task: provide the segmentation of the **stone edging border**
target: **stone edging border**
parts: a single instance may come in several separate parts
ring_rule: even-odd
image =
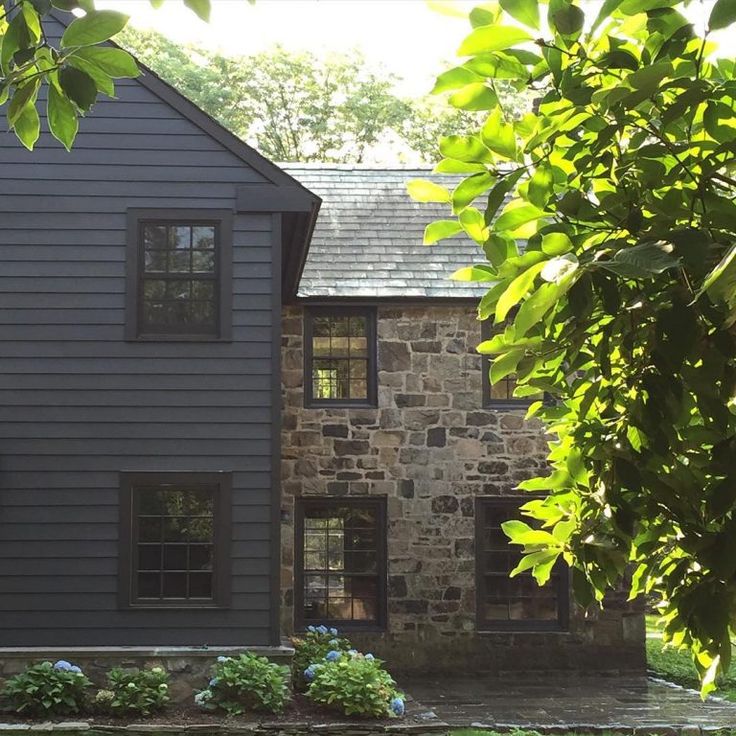
[[[533,730],[544,736],[556,736],[569,733],[593,736],[605,734],[612,736],[713,736],[734,734],[734,730],[724,727],[677,726],[664,724],[639,727],[593,725],[583,723],[549,726],[535,726],[531,724],[495,724],[473,723],[462,726],[448,724],[443,722],[394,724],[386,725],[351,722],[321,723],[258,723],[236,726],[208,724],[175,725],[157,724],[133,724],[125,726],[102,725],[81,721],[67,721],[30,724],[0,723],[0,736],[34,736],[39,733],[68,736],[168,736],[172,734],[211,734],[215,736],[306,736],[312,734],[328,736],[369,736],[404,735],[417,736],[445,734],[464,728],[483,730],[492,730],[505,733],[521,730]]]

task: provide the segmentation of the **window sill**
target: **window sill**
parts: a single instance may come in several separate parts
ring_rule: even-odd
[[[497,635],[501,634],[506,635],[510,634],[539,635],[551,635],[570,636],[571,634],[570,629],[551,628],[547,629],[543,628],[505,628],[502,627],[498,628],[476,628],[476,634],[481,636],[486,635]]]
[[[310,409],[337,408],[349,409],[353,408],[364,409],[378,409],[377,403],[371,402],[360,402],[322,401],[312,401],[308,403],[306,401],[303,408]]]
[[[232,338],[208,335],[148,335],[129,336],[125,338],[125,342],[151,342],[155,343],[162,342],[185,342],[228,343],[232,342]]]
[[[160,603],[127,603],[120,606],[120,610],[143,610],[147,611],[156,610],[228,610],[231,606],[213,602],[191,603],[177,603],[168,601]]]

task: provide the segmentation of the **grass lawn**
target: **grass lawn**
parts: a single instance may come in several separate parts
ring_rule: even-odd
[[[657,617],[648,615],[646,619],[646,625],[647,637],[646,644],[648,668],[657,676],[668,681],[698,690],[700,686],[696,670],[688,652],[664,646],[661,637],[656,636],[662,632],[657,625]],[[728,674],[718,682],[718,690],[714,691],[715,696],[725,698],[736,702],[736,666],[732,666]]]

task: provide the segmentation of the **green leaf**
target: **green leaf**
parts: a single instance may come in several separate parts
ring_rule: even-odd
[[[17,120],[23,113],[26,106],[30,101],[34,105],[40,84],[40,78],[36,78],[17,88],[10,102],[7,112],[8,125],[12,128]]]
[[[78,69],[71,67],[65,67],[59,73],[59,82],[62,89],[68,98],[72,100],[81,110],[86,111],[94,104],[97,94],[97,87],[94,80],[86,73]]]
[[[40,119],[36,108],[35,101],[28,101],[17,118],[14,126],[14,130],[18,138],[27,149],[32,150],[40,134]]]
[[[202,20],[209,23],[211,9],[210,4],[210,0],[184,0],[184,5],[189,8]]]
[[[81,58],[97,67],[103,72],[113,78],[134,78],[140,75],[140,71],[133,56],[122,49],[110,47],[91,46],[82,48],[75,52],[74,56]]]
[[[512,160],[516,158],[517,151],[515,134],[513,125],[504,121],[502,115],[500,108],[496,107],[489,115],[481,130],[481,139],[487,148],[504,157]]]
[[[496,281],[498,277],[494,270],[486,266],[478,265],[476,266],[463,267],[457,270],[449,277],[454,280],[469,282],[491,282]]]
[[[538,207],[545,208],[553,189],[554,180],[551,168],[540,164],[535,170],[529,181],[528,188],[528,198],[530,202]]]
[[[488,235],[488,230],[483,216],[480,211],[473,207],[466,207],[460,213],[458,218],[465,232],[477,243],[482,246],[485,242]]]
[[[464,231],[461,225],[457,220],[441,220],[430,223],[425,229],[423,243],[425,245],[430,245],[446,238],[452,237]]]
[[[722,29],[736,22],[736,2],[733,0],[717,0],[711,11],[708,23],[709,30],[712,31]]]
[[[486,240],[483,245],[483,249],[486,256],[493,266],[498,266],[512,256],[517,254],[514,242],[510,239],[496,234],[491,234]]]
[[[730,271],[736,257],[736,245],[732,245],[717,265],[709,272],[695,296],[693,302],[697,300],[704,293],[712,288],[726,273]]]
[[[409,196],[415,201],[425,203],[431,202],[442,203],[450,203],[450,194],[446,188],[432,181],[421,179],[414,179],[407,181],[406,186]]]
[[[68,65],[80,71],[92,79],[97,91],[105,94],[110,97],[115,97],[115,90],[113,80],[110,76],[96,65],[87,61],[86,59],[80,57],[75,54],[69,57],[68,61]]]
[[[524,271],[510,282],[508,286],[498,299],[495,312],[495,322],[499,323],[504,321],[509,311],[518,304],[521,299],[526,295],[531,288],[537,275],[541,272],[545,262],[540,262],[533,265]]]
[[[50,131],[52,135],[64,145],[67,150],[71,149],[78,130],[78,121],[77,112],[72,102],[59,92],[54,85],[49,85],[47,107],[47,117]]]
[[[459,183],[453,192],[452,197],[453,208],[455,212],[459,212],[492,186],[495,180],[494,176],[487,172],[472,175]]]
[[[597,265],[626,278],[642,278],[662,273],[668,269],[677,267],[681,264],[678,259],[672,256],[673,247],[670,243],[659,242],[653,243],[649,242],[618,250],[611,261],[598,261]]]
[[[507,230],[514,230],[526,223],[539,219],[544,216],[544,212],[533,205],[529,204],[524,205],[511,209],[506,209],[496,221],[494,224],[494,229],[499,232]]]
[[[501,380],[516,371],[519,362],[524,356],[524,349],[516,349],[510,351],[495,358],[491,364],[490,373],[490,380],[492,384],[496,384]]]
[[[129,16],[119,12],[110,10],[88,12],[85,16],[75,19],[66,29],[61,40],[61,47],[70,48],[80,46],[91,46],[108,40],[121,31],[127,24]]]
[[[569,252],[573,249],[573,245],[566,233],[558,232],[543,234],[541,248],[544,253],[551,256],[558,256]]]
[[[539,13],[538,0],[500,0],[500,4],[501,8],[514,18],[524,24],[537,29],[539,28]]]
[[[449,70],[438,76],[433,88],[430,94],[439,94],[444,92],[462,88],[468,85],[482,81],[482,77],[476,73],[463,66],[459,66]]]
[[[465,162],[476,164],[480,162],[492,162],[493,158],[491,152],[486,148],[478,137],[472,136],[466,136],[452,135],[440,138],[439,149],[443,156]]]
[[[464,39],[458,51],[459,56],[468,56],[511,48],[521,42],[532,40],[531,36],[523,30],[513,26],[487,25],[476,28]]]
[[[473,83],[464,87],[450,96],[449,101],[451,105],[457,108],[472,111],[489,110],[498,106],[498,99],[495,92],[484,83]]]
[[[654,92],[659,86],[664,78],[672,73],[672,66],[670,62],[660,62],[649,66],[646,66],[630,74],[626,79],[627,84],[634,88],[648,95]]]
[[[594,33],[604,20],[607,18],[616,10],[623,0],[604,0],[599,12],[591,27],[591,33]]]
[[[585,14],[580,8],[571,4],[562,7],[551,12],[550,17],[551,23],[562,36],[571,36],[577,34],[582,30],[585,19]]]

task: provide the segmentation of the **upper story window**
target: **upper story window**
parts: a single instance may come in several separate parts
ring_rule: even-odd
[[[376,402],[376,311],[370,308],[337,307],[308,309],[305,314],[305,406],[374,406]]]
[[[228,550],[230,535],[230,479],[226,474],[198,473],[145,473],[123,475],[121,513],[121,602],[123,606],[222,606],[227,604],[228,582]]]
[[[492,360],[491,356],[485,355],[482,358],[482,398],[483,406],[487,408],[511,409],[528,407],[533,402],[543,398],[543,393],[517,398],[514,394],[517,384],[516,374],[511,374],[492,385],[490,379],[490,371]],[[489,340],[493,335],[493,326],[490,319],[482,322],[481,327],[482,340]]]
[[[295,615],[297,628],[314,623],[330,623],[343,628],[385,628],[387,603],[386,592],[386,502],[384,498],[300,498],[296,505],[295,576]]]
[[[177,340],[210,340],[229,339],[231,320],[231,268],[232,212],[217,210],[130,210],[128,216],[128,283],[126,337],[130,339]]]
[[[487,497],[476,499],[476,615],[478,630],[563,630],[567,627],[569,612],[569,582],[568,569],[562,561],[557,563],[547,584],[541,588],[528,570],[510,579],[509,574],[516,566],[521,558],[521,546],[511,544],[501,527],[503,522],[520,518],[519,506],[529,499],[520,497]]]

